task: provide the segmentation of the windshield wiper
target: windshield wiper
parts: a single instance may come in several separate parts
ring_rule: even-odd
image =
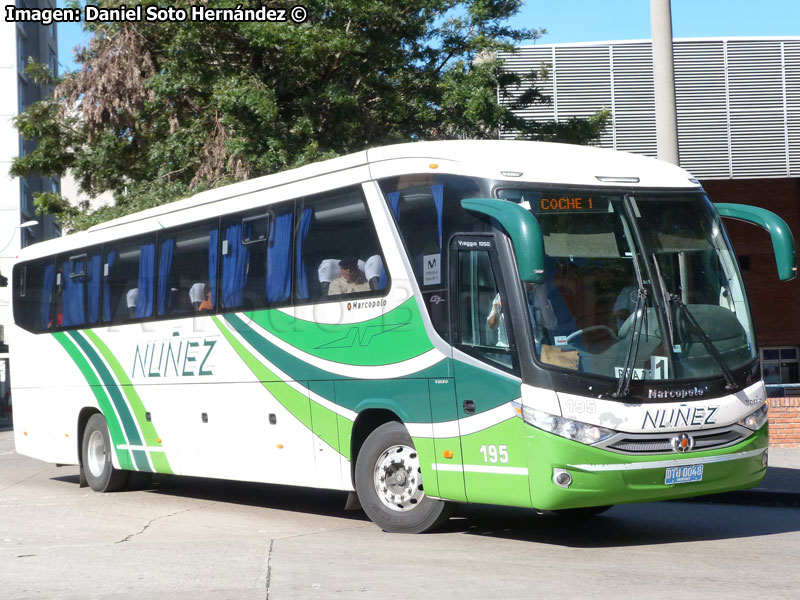
[[[726,381],[725,389],[730,390],[737,388],[736,382],[732,372],[726,363],[724,359],[702,327],[692,314],[679,296],[674,293],[666,297],[677,306],[692,328],[696,332],[704,346],[720,368]]]
[[[664,298],[669,299],[670,295],[665,283],[656,254],[652,254],[654,269],[658,280],[661,293]],[[667,348],[674,348],[674,332],[671,310],[666,310],[665,314],[667,329]]]
[[[646,302],[647,290],[640,282],[633,312],[634,318],[623,370],[619,378],[617,390],[611,395],[616,398],[628,396],[630,383],[633,377],[635,361],[638,354],[639,344],[642,326],[647,320],[647,307]]]

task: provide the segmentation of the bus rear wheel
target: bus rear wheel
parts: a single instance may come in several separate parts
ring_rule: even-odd
[[[397,422],[389,422],[378,427],[367,437],[357,457],[355,471],[355,485],[360,504],[370,519],[387,532],[398,533],[420,533],[434,529],[446,521],[454,513],[452,504],[426,496],[422,482],[422,474],[419,459],[410,436],[404,426]]]
[[[113,468],[111,455],[113,451],[106,421],[102,414],[97,413],[90,417],[85,428],[82,443],[82,464],[87,483],[96,492],[111,492],[120,490],[124,487],[127,479],[128,472]]]

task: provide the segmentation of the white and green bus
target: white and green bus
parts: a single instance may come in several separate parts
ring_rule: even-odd
[[[720,216],[761,224],[772,237],[780,279],[795,277],[794,242],[783,220],[765,210],[743,205],[712,204],[689,172],[652,159],[588,147],[512,141],[454,141],[405,144],[375,149],[220,188],[24,249],[13,271],[13,391],[15,441],[18,452],[49,462],[80,465],[81,482],[102,493],[140,484],[151,472],[335,489],[353,492],[370,519],[389,532],[422,532],[447,520],[455,503],[483,503],[592,514],[614,504],[687,497],[757,486],[766,472],[768,439],[767,408],[753,326],[740,273]]]

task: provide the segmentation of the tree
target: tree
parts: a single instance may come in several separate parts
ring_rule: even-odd
[[[304,0],[308,18],[304,23],[204,22],[115,22],[86,24],[93,37],[76,56],[81,68],[58,82],[51,100],[33,105],[15,121],[23,137],[38,139],[38,149],[13,161],[12,175],[62,175],[70,169],[84,192],[92,196],[111,190],[116,203],[93,213],[49,192],[36,196],[39,211],[57,213],[67,227],[75,229],[183,197],[217,185],[261,175],[382,144],[415,140],[496,137],[500,127],[515,129],[525,138],[585,142],[598,136],[606,122],[604,113],[588,121],[559,124],[527,123],[510,110],[548,100],[535,89],[536,72],[523,77],[504,71],[495,52],[510,49],[523,40],[538,39],[545,30],[511,28],[505,21],[519,10],[521,0]],[[528,91],[501,104],[497,96],[523,84]],[[237,6],[236,0],[203,3],[216,8]],[[99,2],[102,7],[116,7],[120,2]],[[186,8],[192,3],[180,0],[172,5]]]

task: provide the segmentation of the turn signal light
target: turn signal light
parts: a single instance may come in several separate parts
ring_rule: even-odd
[[[454,456],[454,455],[453,451],[449,450],[445,450],[443,453],[444,458],[448,459],[452,459]]]

